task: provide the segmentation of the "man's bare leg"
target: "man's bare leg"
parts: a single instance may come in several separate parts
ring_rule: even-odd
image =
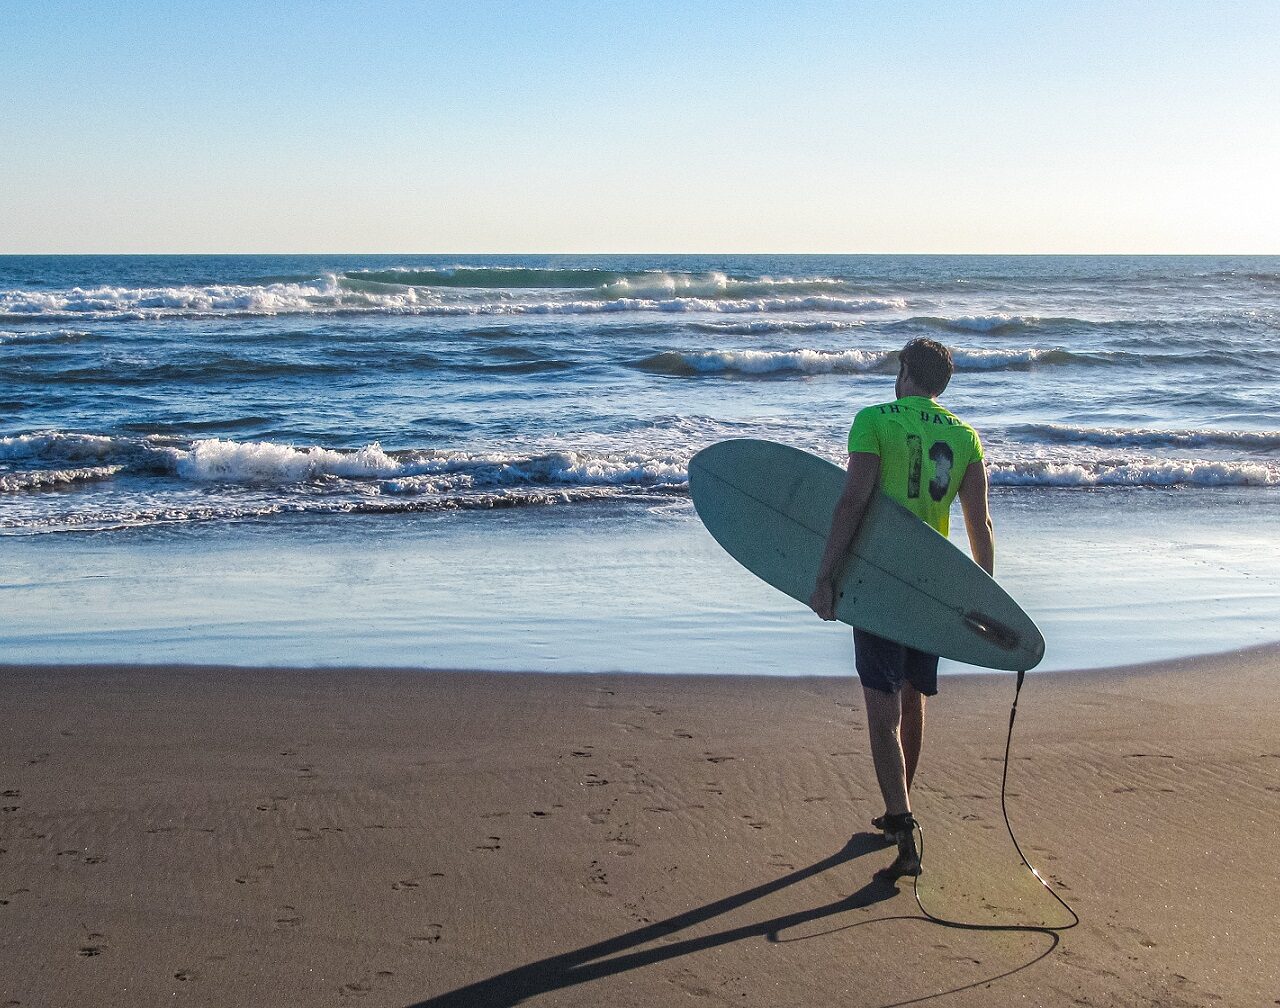
[[[903,685],[901,692],[901,711],[900,734],[905,766],[906,788],[910,791],[918,764],[922,743],[924,720],[925,697],[908,682]]]
[[[887,693],[863,687],[873,763],[888,815],[898,815],[910,812],[904,754],[900,733],[903,714],[901,699],[898,693]]]

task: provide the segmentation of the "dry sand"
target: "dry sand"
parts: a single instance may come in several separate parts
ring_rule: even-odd
[[[633,1005],[1279,1005],[1277,835],[1280,825],[1279,647],[1119,672],[1031,676],[1022,701],[1010,778],[1010,810],[1026,851],[1081,914],[1081,926],[1065,933],[964,931],[924,921],[906,880],[893,885],[874,874],[894,856],[866,831],[880,804],[866,751],[860,693],[853,679],[678,678],[196,668],[0,668],[5,731],[0,739],[0,1006]],[[999,816],[999,775],[1012,677],[948,678],[934,703],[914,803],[927,835],[920,895],[934,913],[972,921],[1061,922],[1066,916],[1017,862]]]

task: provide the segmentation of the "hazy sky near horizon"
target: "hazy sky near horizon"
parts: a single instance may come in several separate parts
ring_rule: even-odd
[[[1195,2],[709,2],[390,2],[74,2],[15,0],[0,10],[0,252],[965,252],[1280,253],[1280,60],[1280,2]]]

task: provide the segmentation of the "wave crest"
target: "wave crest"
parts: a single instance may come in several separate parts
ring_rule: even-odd
[[[0,492],[9,493],[65,487],[72,484],[109,479],[124,469],[122,465],[109,466],[53,469],[0,473]]]
[[[1057,461],[1043,460],[988,462],[988,472],[992,485],[1009,487],[1030,486],[1071,488],[1086,487],[1280,487],[1280,466],[1256,462],[1197,460],[1184,461],[1147,459],[1127,461]]]
[[[1081,427],[1057,424],[1030,424],[1012,429],[1014,433],[1020,433],[1055,442],[1105,446],[1166,447],[1183,448],[1218,447],[1256,449],[1266,451],[1280,449],[1280,431],[1245,431],[1198,429],[1178,429]]]
[[[835,374],[890,373],[897,368],[898,350],[832,350],[803,348],[790,350],[749,350],[662,351],[628,363],[630,367],[656,374],[687,377],[706,375]],[[959,349],[952,351],[956,369],[963,371],[1011,370],[1029,368],[1038,364],[1061,364],[1075,361],[1077,356],[1057,348],[1025,348],[1005,350]]]
[[[254,317],[296,314],[387,314],[441,316],[579,315],[616,312],[744,313],[809,312],[864,313],[905,308],[901,298],[841,297],[833,294],[809,293],[800,281],[790,286],[759,282],[753,287],[708,289],[699,294],[695,285],[683,290],[652,289],[622,290],[603,287],[601,296],[591,299],[512,300],[509,296],[491,295],[479,298],[455,291],[447,301],[445,293],[429,287],[392,285],[350,280],[330,274],[309,282],[282,281],[257,285],[226,285],[132,288],[107,286],[56,291],[0,290],[0,321],[60,320],[86,318],[113,320],[154,320],[167,318]]]

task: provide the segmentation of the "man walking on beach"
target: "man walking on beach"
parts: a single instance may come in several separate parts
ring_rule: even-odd
[[[954,373],[951,352],[931,339],[914,339],[901,350],[894,402],[873,405],[858,412],[849,433],[847,479],[835,512],[809,606],[824,620],[835,620],[835,581],[873,493],[879,488],[945,536],[948,532],[950,505],[959,496],[973,559],[990,575],[994,570],[994,544],[982,447],[977,432],[936,402]],[[886,812],[871,823],[898,845],[898,856],[888,871],[894,875],[918,875],[921,867],[908,795],[921,751],[925,697],[937,694],[937,657],[855,628],[856,669],[864,691],[872,757]]]

